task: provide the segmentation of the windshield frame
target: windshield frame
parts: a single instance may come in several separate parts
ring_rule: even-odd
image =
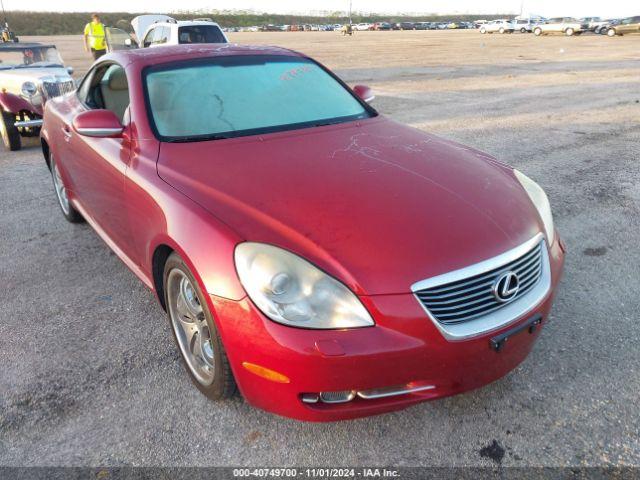
[[[165,63],[149,65],[142,69],[142,84],[147,120],[154,135],[158,141],[166,143],[186,143],[247,137],[280,132],[298,130],[320,126],[337,124],[373,118],[379,115],[377,111],[355,93],[345,82],[323,65],[311,58],[301,55],[273,54],[242,54],[175,60]],[[151,106],[147,77],[151,73],[170,70],[176,70],[201,65],[214,64],[219,61],[233,61],[233,59],[243,60],[260,57],[274,58],[283,61],[300,60],[312,63],[325,72],[354,98],[362,107],[368,117],[362,118],[362,114],[339,117],[328,119],[318,119],[312,121],[248,129],[189,136],[165,136],[158,131]]]
[[[5,64],[4,61],[0,62],[0,70],[24,69],[29,68],[64,68],[64,62],[60,53],[55,45],[35,45],[31,46],[17,47],[12,46],[7,48],[0,48],[0,59],[3,53],[16,52],[22,53],[28,50],[49,50],[51,49],[55,51],[60,62],[37,62],[30,64]]]

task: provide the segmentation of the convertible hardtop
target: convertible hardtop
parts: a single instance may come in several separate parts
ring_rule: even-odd
[[[276,55],[298,57],[306,57],[304,54],[284,48],[275,46],[267,46],[245,45],[228,43],[224,44],[186,44],[170,46],[164,46],[160,48],[151,48],[124,50],[117,50],[102,57],[100,61],[112,59],[124,64],[137,63],[144,65],[150,65],[190,59],[223,56],[246,55]]]

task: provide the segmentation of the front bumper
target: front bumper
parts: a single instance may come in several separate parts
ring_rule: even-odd
[[[346,330],[313,330],[293,328],[278,324],[264,317],[248,298],[238,301],[209,297],[236,381],[245,399],[254,406],[281,415],[307,421],[329,421],[354,418],[401,409],[422,401],[449,396],[483,386],[500,378],[512,370],[526,358],[540,332],[540,327],[529,333],[528,329],[509,338],[508,344],[498,352],[490,344],[491,339],[540,315],[544,326],[550,310],[555,290],[562,273],[564,254],[558,238],[549,251],[551,274],[551,290],[538,305],[509,326],[464,341],[450,341],[443,336],[412,294],[370,296],[361,298],[376,322],[376,326]],[[309,393],[345,391],[366,391],[405,385],[423,387],[414,393],[367,399],[357,395],[350,402],[335,404],[302,402],[302,394]],[[243,367],[243,362],[259,365],[283,374],[289,379],[289,383],[274,382],[258,376]]]
[[[18,121],[15,122],[14,125],[17,128],[41,128],[43,124],[43,120],[44,119],[40,118],[38,119],[34,119]]]

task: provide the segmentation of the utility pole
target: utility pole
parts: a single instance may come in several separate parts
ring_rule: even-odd
[[[349,0],[349,15],[348,13],[349,19],[349,23],[351,26],[352,22],[352,0]]]
[[[0,0],[0,5],[2,9],[3,18],[5,25],[8,25],[7,18],[6,19],[6,14],[3,2],[4,1]]]

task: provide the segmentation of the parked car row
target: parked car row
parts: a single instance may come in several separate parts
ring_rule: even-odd
[[[482,24],[479,28],[481,34],[501,33],[500,34],[519,32],[524,33],[531,32],[537,36],[552,34],[563,34],[568,36],[579,35],[585,32],[594,32],[600,34],[605,34],[612,37],[629,33],[640,33],[640,15],[623,19],[605,20],[598,17],[588,17],[580,19],[569,17],[560,17],[548,19],[502,19],[492,20]]]
[[[569,36],[578,35],[584,32],[592,32],[613,36],[640,31],[640,17],[635,16],[622,19],[603,19],[599,17],[586,17],[579,19],[568,17],[560,17],[547,19],[539,17],[535,18],[525,18],[485,20],[458,22],[443,21],[439,22],[415,22],[411,21],[397,22],[354,23],[349,30],[348,25],[338,24],[306,25],[269,25],[246,27],[228,27],[221,29],[225,32],[292,31],[380,31],[403,30],[442,30],[465,29],[479,29],[481,34],[501,33],[501,34],[518,32],[523,33],[533,33],[538,36],[554,33],[560,33]]]
[[[352,24],[352,29],[356,31],[374,31],[407,30],[435,30],[458,29],[473,29],[478,28],[480,24],[476,22],[453,22],[449,21],[435,22],[421,22],[405,21],[403,22],[378,22],[370,23],[364,22]],[[223,28],[223,32],[248,32],[271,31],[339,31],[346,27],[346,24],[326,24],[316,25],[312,24],[294,25],[270,25],[242,27],[227,27]]]

